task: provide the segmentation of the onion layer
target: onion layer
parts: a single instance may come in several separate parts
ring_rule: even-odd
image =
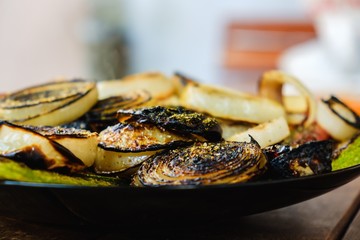
[[[243,132],[234,135],[225,140],[231,141],[244,142],[251,142],[251,137],[257,141],[262,148],[275,144],[283,140],[290,135],[290,132],[287,121],[284,117],[280,117],[272,120],[272,121],[258,125]]]
[[[244,182],[249,180],[262,174],[265,170],[267,161],[265,156],[257,143],[218,142],[220,143],[195,143],[194,145],[184,148],[180,148],[167,151],[157,154],[145,161],[140,167],[137,173],[133,179],[133,184],[137,186],[183,185],[200,185],[219,184]]]
[[[280,103],[283,103],[283,99],[284,97],[282,92],[284,84],[289,84],[295,87],[299,92],[305,100],[307,104],[307,116],[304,121],[304,126],[307,127],[311,125],[315,121],[316,115],[316,101],[314,97],[310,91],[296,78],[280,71],[274,71],[269,71],[264,73],[260,80],[259,85],[259,94],[264,97],[275,100]]]
[[[74,80],[70,81],[58,81],[32,87],[7,95],[0,103],[0,107],[2,114],[2,119],[18,123],[32,125],[47,125],[52,126],[59,125],[70,122],[80,117],[92,107],[97,102],[97,91],[95,83],[81,80]]]
[[[255,96],[231,90],[231,89],[222,88],[208,85],[196,84],[188,84],[182,93],[181,100],[182,105],[194,110],[208,113],[216,117],[238,121],[242,121],[254,123],[259,123],[266,122],[275,118],[286,115],[283,107],[275,101],[262,97]]]
[[[320,101],[318,106],[317,121],[320,126],[324,129],[335,139],[340,141],[344,141],[349,139],[360,130],[360,119],[358,115],[337,98],[331,95],[331,99]]]

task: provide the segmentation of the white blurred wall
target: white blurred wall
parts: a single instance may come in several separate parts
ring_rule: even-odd
[[[306,19],[306,13],[302,0],[255,0],[249,1],[227,0],[150,0],[136,0],[134,1],[123,1],[125,10],[125,25],[130,40],[131,72],[137,72],[147,70],[160,70],[169,74],[175,71],[181,71],[202,81],[213,82],[221,81],[221,75],[219,71],[222,66],[226,24],[233,20],[246,21],[267,21],[271,20],[294,21]]]
[[[224,37],[226,24],[231,20],[262,20],[266,19],[295,20],[306,18],[301,0],[255,0],[249,1],[227,0],[118,0],[118,4],[114,5],[124,22],[119,24],[119,31],[125,33],[128,40],[129,62],[129,73],[156,70],[171,73],[175,71],[180,71],[203,81],[214,82],[218,81],[220,77],[218,73],[222,66],[222,51],[224,47]],[[10,91],[36,83],[44,82],[57,76],[93,78],[87,55],[89,42],[99,39],[101,32],[93,33],[98,30],[88,10],[89,6],[100,5],[106,5],[111,8],[110,0],[105,2],[98,0],[50,0],[23,1],[19,0],[0,0],[0,92]]]
[[[86,0],[73,0],[69,1],[57,0],[39,0],[33,1],[11,0],[0,0],[0,92],[10,91],[31,85],[31,84],[44,82],[57,76],[74,77],[81,77],[86,75],[85,47],[77,32],[79,24],[84,18],[86,11]]]

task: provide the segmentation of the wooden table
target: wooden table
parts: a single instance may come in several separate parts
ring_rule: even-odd
[[[230,239],[232,240],[241,239],[344,239],[348,240],[355,239],[360,239],[360,178],[357,179],[340,188],[316,198],[288,207],[260,214],[245,217],[229,216],[230,219],[219,219],[216,224],[209,224],[205,225],[201,224],[188,226],[185,221],[182,226],[174,226],[165,229],[161,226],[156,227],[138,226],[135,222],[133,227],[122,228],[121,226],[116,229],[77,228],[41,225],[0,217],[0,239],[98,239],[174,239]]]

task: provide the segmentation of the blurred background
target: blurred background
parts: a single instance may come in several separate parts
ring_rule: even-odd
[[[74,0],[70,1],[52,0],[23,1],[19,0],[0,0],[0,92],[11,91],[37,83],[45,82],[58,77],[72,78],[76,77],[99,81],[120,78],[127,74],[149,71],[160,71],[170,75],[177,71],[203,82],[218,83],[246,91],[255,91],[257,79],[263,71],[276,68],[286,71],[298,77],[312,90],[320,94],[334,92],[357,98],[360,92],[360,0],[255,0],[249,1],[227,0],[150,0]]]

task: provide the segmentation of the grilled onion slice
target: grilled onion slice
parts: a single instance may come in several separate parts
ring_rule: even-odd
[[[307,108],[306,117],[303,122],[304,126],[307,127],[311,125],[315,121],[316,115],[316,101],[314,97],[310,91],[296,78],[285,73],[280,71],[272,70],[274,71],[269,71],[264,73],[260,80],[259,85],[259,95],[271,99],[283,104],[284,100],[283,91],[282,92],[284,84],[289,84],[293,86],[298,90],[301,95],[305,100],[307,104]],[[290,121],[294,118],[289,118]],[[302,106],[296,106],[297,108]],[[290,112],[292,111],[290,107]]]
[[[149,72],[147,73],[142,73],[130,75],[118,80],[102,81],[97,83],[97,87],[99,90],[99,99],[104,99],[110,97],[115,96],[134,91],[139,90],[145,90],[149,92],[153,98],[158,99],[163,99],[168,97],[175,93],[176,89],[174,82],[172,81],[166,76],[161,73],[155,72]]]
[[[260,124],[243,132],[234,135],[225,140],[241,142],[246,141],[244,142],[249,142],[254,138],[259,144],[263,148],[277,143],[283,140],[290,135],[290,130],[287,122],[284,117],[280,117],[268,122]]]
[[[198,111],[207,113],[213,116],[225,119],[255,123],[262,123],[273,119],[285,115],[284,108],[278,103],[270,99],[251,95],[223,88],[208,85],[198,84],[188,84],[185,88],[181,96],[181,102],[183,106]]]
[[[178,135],[168,131],[163,130],[154,125],[130,123],[124,124],[120,123],[103,130],[99,135],[98,154],[94,166],[97,173],[107,173],[120,172],[137,165],[144,161],[147,158],[157,152],[162,150],[162,149],[190,144],[195,141],[195,139]]]
[[[344,103],[334,96],[332,96],[327,100],[323,100],[319,103],[317,117],[317,121],[319,125],[323,128],[335,139],[340,141],[344,141],[349,139],[353,136],[359,131],[360,127],[360,117]]]
[[[60,144],[69,150],[78,158],[88,167],[92,166],[95,160],[97,153],[97,146],[98,142],[97,137],[98,137],[97,133],[93,133],[89,131],[85,130],[78,129],[72,128],[52,127],[44,126],[26,126],[26,128],[30,129],[37,132],[46,137]]]
[[[262,174],[266,167],[267,159],[256,142],[248,143],[227,142],[209,143],[202,143],[198,142],[191,146],[162,152],[151,157],[142,164],[133,179],[133,185],[138,186],[182,185],[205,185],[244,182]]]
[[[46,125],[55,126],[70,122],[80,117],[92,107],[97,102],[97,91],[95,83],[82,80],[73,80],[71,81],[57,81],[28,88],[8,95],[0,101],[0,107],[3,120],[6,120],[22,124],[35,125]]]
[[[68,150],[68,149],[56,142],[51,140],[44,136],[28,128],[3,121],[0,124],[0,155],[20,162],[24,162],[27,165],[33,168],[48,169],[66,168],[72,171],[82,170],[86,167],[81,160]]]
[[[168,131],[176,132],[182,134],[192,134],[200,136],[210,141],[217,141],[221,140],[221,135],[222,131],[220,126],[218,122],[213,118],[207,117],[206,115],[186,109],[182,107],[168,107],[157,106],[145,108],[124,110],[119,110],[117,115],[120,122],[131,122],[146,123],[153,124]]]
[[[98,101],[95,105],[90,111],[86,113],[85,117],[92,130],[99,132],[105,129],[106,127],[114,125],[118,122],[117,117],[117,111],[120,109],[128,109],[138,107],[147,103],[151,100],[151,96],[149,92],[141,90],[140,91],[136,91],[116,96],[111,97]]]

